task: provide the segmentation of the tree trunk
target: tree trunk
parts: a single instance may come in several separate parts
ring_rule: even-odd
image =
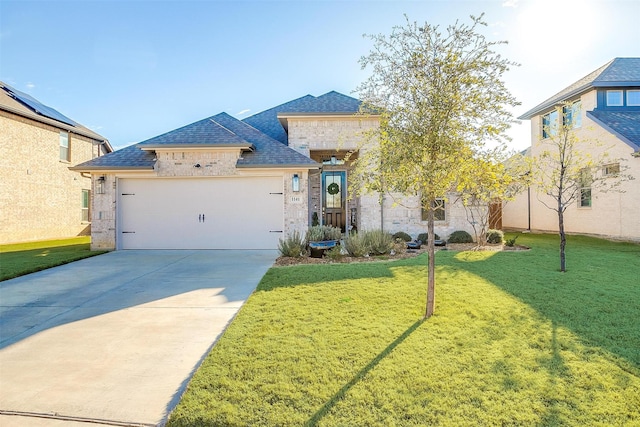
[[[435,304],[435,260],[434,227],[434,213],[430,201],[427,205],[428,239],[427,245],[428,259],[428,275],[427,298],[426,310],[424,318],[429,318],[434,314]]]
[[[566,261],[565,252],[566,240],[566,236],[564,228],[564,212],[559,203],[558,216],[559,223],[560,245],[560,269],[561,273],[566,271]]]

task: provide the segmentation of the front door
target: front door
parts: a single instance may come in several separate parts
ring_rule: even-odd
[[[323,225],[328,225],[339,228],[345,233],[346,227],[346,171],[328,171],[322,173],[323,215]]]

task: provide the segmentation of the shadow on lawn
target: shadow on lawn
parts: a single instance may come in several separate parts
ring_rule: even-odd
[[[573,236],[574,246],[567,246],[568,271],[564,273],[558,272],[558,249],[547,246],[548,241],[541,241],[537,249],[534,241],[532,252],[525,253],[499,253],[482,263],[465,262],[452,258],[446,261],[449,266],[480,276],[528,305],[550,320],[554,326],[567,328],[579,337],[585,345],[602,348],[614,356],[622,369],[634,375],[640,375],[640,329],[636,323],[640,315],[640,288],[637,284],[637,278],[640,274],[640,246],[612,242],[596,243]]]
[[[319,409],[305,424],[305,426],[315,426],[336,404],[340,402],[352,387],[353,387],[373,369],[399,345],[409,337],[424,321],[423,319],[417,321],[373,359],[364,367],[346,384]]]

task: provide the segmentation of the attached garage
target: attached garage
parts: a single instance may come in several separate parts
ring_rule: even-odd
[[[118,210],[117,233],[118,249],[276,249],[284,228],[283,176],[251,177],[233,177],[120,179],[117,186]]]

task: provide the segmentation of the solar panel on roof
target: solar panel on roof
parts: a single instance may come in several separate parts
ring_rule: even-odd
[[[49,118],[72,126],[76,126],[76,123],[56,110],[41,103],[34,98],[20,91],[14,89],[4,84],[4,89],[15,99],[23,104],[38,114]]]

